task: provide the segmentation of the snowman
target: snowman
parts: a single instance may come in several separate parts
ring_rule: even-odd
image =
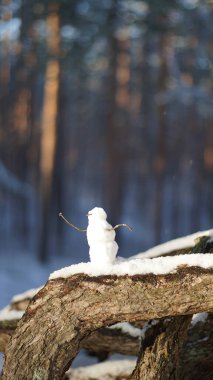
[[[124,226],[131,230],[133,230],[126,224],[119,224],[114,227],[107,222],[107,215],[103,208],[96,207],[91,210],[87,213],[88,219],[88,225],[87,229],[81,229],[72,224],[65,219],[61,212],[59,215],[67,224],[81,232],[86,232],[88,244],[90,248],[89,251],[90,261],[96,265],[100,266],[107,265],[112,265],[115,261],[118,249],[118,245],[115,240],[116,235],[115,230],[119,227]]]
[[[103,265],[106,264],[114,264],[118,249],[118,245],[115,240],[115,236],[116,234],[114,229],[111,224],[107,223],[107,215],[103,208],[95,207],[87,214],[88,218],[87,237],[88,244],[90,248],[89,250],[90,262]]]

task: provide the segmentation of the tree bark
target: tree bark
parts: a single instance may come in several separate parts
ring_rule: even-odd
[[[128,334],[123,332],[117,329],[102,328],[93,332],[87,337],[83,339],[80,345],[80,348],[88,350],[92,355],[97,356],[101,360],[105,359],[109,354],[118,353],[124,355],[137,355],[139,351],[140,345],[139,338],[131,336]],[[6,322],[7,321],[0,321],[0,352],[5,352],[8,343],[10,338],[14,333],[18,323],[18,320],[15,320]]]
[[[3,380],[28,380],[45,379],[57,380],[61,379],[80,349],[81,341],[96,329],[113,324],[117,322],[128,321],[146,320],[166,317],[184,315],[213,310],[213,270],[193,267],[187,268],[183,267],[175,273],[161,275],[113,276],[105,276],[93,277],[83,274],[77,274],[65,279],[60,278],[48,281],[44,288],[33,298],[6,349],[5,362],[3,370]]]
[[[155,338],[153,343],[144,350],[142,347],[137,364],[132,376],[132,379],[137,380],[143,379],[156,380],[176,380],[180,379],[179,374],[179,366],[180,354],[182,346],[187,334],[187,330],[191,320],[191,316],[182,316],[173,318],[167,323],[165,323],[165,329],[158,334]]]
[[[184,344],[181,356],[181,364],[182,370],[180,376],[181,379],[186,380],[202,379],[209,380],[213,379],[213,319],[213,314],[209,313],[207,319],[203,322],[198,322],[195,326],[191,326],[188,333],[186,344]]]
[[[136,368],[133,374],[133,379],[137,380],[149,378],[151,380],[159,380],[163,379],[167,380],[177,380],[183,377],[187,373],[187,368],[191,367],[191,371],[187,375],[186,380],[193,373],[193,377],[190,379],[197,378],[201,366],[206,367],[206,362],[203,366],[203,358],[201,353],[205,352],[207,358],[209,354],[212,356],[212,351],[208,341],[207,345],[204,341],[202,346],[198,345],[197,339],[196,328],[193,329],[192,338],[188,348],[188,352],[185,351],[185,355],[182,355],[182,365],[180,365],[181,355],[181,349],[183,344],[187,337],[188,328],[191,321],[191,317],[184,316],[171,318],[170,320],[166,319],[161,320],[154,332],[148,340],[142,341],[142,345],[139,356]],[[206,252],[212,252],[212,244],[209,240],[209,236],[205,236],[198,239],[191,253]],[[186,362],[189,357],[187,365],[183,365],[184,359]],[[194,343],[195,346],[192,353],[191,347]],[[180,366],[182,370],[182,373],[180,377]],[[208,362],[211,363],[210,356]],[[204,326],[202,322],[202,327]]]
[[[198,379],[203,377],[209,380],[213,378],[213,333],[213,314],[209,313],[205,322],[200,322],[195,325],[191,325],[188,331],[188,335],[180,356],[181,368],[182,368],[180,376],[181,379],[188,380]],[[109,355],[107,354],[118,353],[125,355],[137,355],[139,351],[139,346],[140,340],[136,337],[132,337],[118,329],[101,328],[101,329],[95,331],[81,341],[81,348],[86,349],[101,360],[105,359]],[[171,319],[166,318],[161,320],[155,325],[151,326],[146,332],[142,342],[141,352],[147,357],[148,349],[153,346],[154,343],[161,333],[163,333],[171,322]],[[4,352],[11,336],[14,332],[17,326],[18,320],[11,321],[0,321],[0,351]],[[133,323],[139,328],[143,328],[144,324],[143,321]],[[153,353],[149,350],[150,355]]]

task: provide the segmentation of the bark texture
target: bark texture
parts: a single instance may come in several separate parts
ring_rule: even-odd
[[[188,331],[186,344],[184,344],[181,356],[182,369],[181,373],[180,378],[184,380],[191,380],[198,379],[213,380],[213,314],[209,313],[207,318],[205,322],[198,322],[195,326],[191,326]]]
[[[180,268],[177,273],[162,275],[113,276],[106,276],[92,277],[82,274],[77,274],[66,279],[61,278],[49,281],[33,299],[27,309],[6,349],[5,362],[3,370],[3,380],[44,380],[48,379],[55,380],[61,379],[79,350],[83,339],[97,329],[117,322],[155,319],[170,316],[184,315],[213,310],[213,271],[191,267],[189,268]]]
[[[143,343],[136,367],[131,378],[137,380],[143,379],[156,380],[176,380],[180,379],[179,374],[179,366],[180,354],[183,343],[186,338],[188,327],[191,321],[191,316],[172,317],[170,321],[160,324],[159,333],[155,336],[153,336],[153,341],[150,346],[144,347]]]
[[[182,368],[180,378],[184,380],[190,380],[202,378],[209,379],[213,379],[213,314],[209,313],[205,322],[200,322],[193,326],[191,325],[188,331],[187,338],[182,350],[180,357],[181,368]],[[109,354],[118,353],[125,355],[138,355],[140,339],[132,337],[118,329],[101,328],[101,329],[95,331],[81,341],[81,348],[87,349],[91,353],[96,356],[101,360],[106,359]],[[142,341],[142,345],[140,355],[140,360],[142,360],[141,352],[147,355],[148,351],[152,354],[151,348],[159,335],[165,331],[172,318],[164,318],[166,319],[159,320],[157,324],[150,327],[147,331]],[[17,326],[18,320],[14,321],[0,321],[0,350],[4,352],[10,337],[14,332]],[[139,328],[143,328],[144,322],[142,321],[133,323]]]
[[[138,338],[133,337],[126,333],[122,333],[120,330],[114,329],[112,330],[108,328],[102,328],[93,332],[87,337],[82,340],[81,344],[81,348],[87,349],[89,352],[91,354],[98,357],[100,361],[105,360],[109,354],[118,353],[124,355],[133,355],[137,356],[139,351],[140,346],[140,342]]]
[[[19,320],[0,320],[0,352],[4,352],[7,344],[8,344],[10,337],[14,332],[17,326]]]
[[[124,355],[137,355],[139,351],[139,339],[131,336],[127,333],[123,333],[119,330],[105,328],[101,328],[93,332],[87,337],[82,340],[80,344],[80,349],[85,349],[89,351],[91,355],[97,356],[100,360],[107,359],[108,355],[114,353],[118,353]],[[3,327],[0,320],[0,352],[5,352],[6,348],[10,338],[14,333],[15,329]],[[17,323],[18,325],[18,319]]]

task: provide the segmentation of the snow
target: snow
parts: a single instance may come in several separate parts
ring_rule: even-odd
[[[191,266],[195,266],[203,268],[213,268],[213,254],[189,254],[173,256],[163,257],[159,257],[151,259],[140,259],[138,258],[130,260],[118,261],[114,264],[110,264],[94,263],[89,262],[85,263],[81,263],[63,268],[52,273],[49,278],[50,280],[58,278],[66,278],[72,275],[79,273],[84,273],[90,276],[111,275],[115,275],[119,276],[126,275],[135,275],[139,274],[143,275],[152,273],[156,275],[163,274],[167,274],[176,271],[178,267],[184,265]],[[101,255],[101,251],[99,254]]]
[[[110,264],[114,263],[117,253],[118,249],[118,245],[115,241],[115,232],[112,226],[106,221],[107,215],[103,208],[96,207],[89,211],[88,214],[87,241],[90,248],[89,251],[90,260],[92,263],[96,263],[104,265],[105,264]]]
[[[113,361],[111,360],[109,361],[108,361],[89,366],[85,367],[80,367],[76,369],[72,369],[68,372],[70,377],[69,378],[73,380],[97,379],[107,380],[111,380],[113,378],[120,376],[120,377],[124,376],[128,374],[130,375],[134,369],[136,364],[136,360],[117,360]]]
[[[193,315],[191,322],[191,325],[194,326],[198,323],[201,322],[199,323],[204,323],[208,317],[208,313],[204,312],[200,313],[198,313]]]
[[[40,288],[36,288],[30,289],[20,294],[14,295],[12,298],[11,303],[14,303],[19,302],[26,299],[30,299],[34,297],[42,287],[38,287]]]
[[[109,327],[111,329],[120,329],[122,332],[127,334],[133,337],[143,339],[145,338],[146,331],[150,328],[155,325],[160,321],[156,320],[151,320],[153,321],[148,321],[144,323],[144,325],[142,329],[134,327],[134,326],[127,322],[119,323],[117,323]]]
[[[131,259],[134,258],[152,258],[160,256],[175,251],[187,248],[193,247],[195,243],[195,240],[201,237],[208,236],[209,236],[210,240],[208,241],[213,241],[213,229],[208,229],[210,230],[200,231],[190,235],[175,239],[162,244],[156,246],[144,252],[138,253],[138,254],[131,257]]]
[[[122,322],[124,323],[117,323],[113,325],[108,327],[108,328],[113,329],[118,329],[122,331],[122,332],[127,334],[131,336],[136,338],[140,338],[141,337],[141,333],[142,329],[134,327],[134,326],[127,322]]]
[[[1,310],[0,311],[0,321],[10,320],[14,320],[19,319],[23,316],[24,312],[24,311],[11,310],[10,307],[10,305],[7,306]]]

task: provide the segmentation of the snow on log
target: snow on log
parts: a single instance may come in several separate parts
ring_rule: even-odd
[[[147,250],[148,251],[141,252],[135,255],[130,258],[152,258],[161,256],[174,255],[186,253],[193,252],[193,247],[197,247],[198,244],[196,244],[200,239],[204,240],[206,243],[211,242],[213,235],[213,229],[208,229],[210,230],[200,231],[189,235],[174,239],[153,247]],[[200,248],[199,252],[212,252],[212,245],[205,250]]]
[[[162,274],[158,275],[151,274],[125,275],[110,275],[90,276],[83,273],[75,274],[69,277],[52,279],[38,292],[29,305],[12,338],[7,346],[2,380],[18,380],[45,379],[60,380],[80,349],[82,340],[95,330],[118,322],[157,319],[170,316],[188,315],[201,312],[213,311],[213,270],[209,268],[189,267],[183,266],[176,269],[175,273]]]
[[[157,275],[164,274],[168,274],[176,271],[180,266],[196,267],[205,268],[203,269],[213,268],[213,255],[210,253],[201,254],[203,253],[198,253],[194,254],[177,255],[172,257],[159,257],[151,259],[133,259],[127,260],[117,261],[113,264],[108,264],[104,263],[103,265],[96,264],[89,262],[76,264],[63,268],[52,273],[49,278],[51,280],[53,279],[70,277],[72,275],[84,273],[92,277],[97,276],[111,275],[120,276],[128,275],[132,276],[137,275],[153,274]]]

